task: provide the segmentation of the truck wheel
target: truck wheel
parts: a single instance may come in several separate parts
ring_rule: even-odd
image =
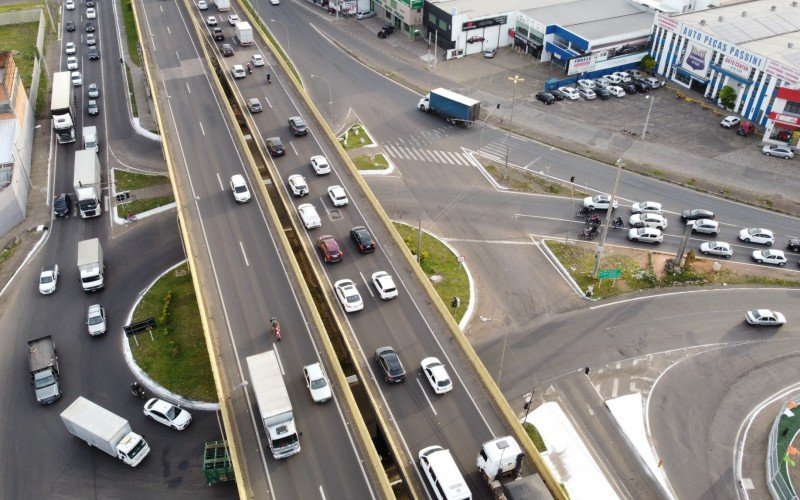
[[[419,105],[419,109],[425,111],[425,106],[423,105]]]

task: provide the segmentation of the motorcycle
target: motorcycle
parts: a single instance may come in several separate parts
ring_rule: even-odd
[[[248,62],[247,67],[248,74],[252,74],[252,68]]]
[[[603,223],[599,214],[594,214],[594,215],[586,217],[586,224],[587,226],[597,228]]]
[[[576,213],[576,217],[589,217],[592,212],[593,211],[585,207],[582,208],[577,212]]]
[[[611,227],[614,228],[624,228],[624,222],[622,218],[620,217],[615,218],[611,223]]]
[[[268,73],[267,72],[266,79],[268,84],[271,84],[271,75]]]
[[[598,232],[596,228],[586,228],[579,234],[579,238],[581,239],[592,240],[596,237],[597,233]]]
[[[271,328],[274,335],[278,341],[282,340],[280,324],[275,317],[272,317],[270,321],[271,321]]]
[[[138,382],[133,382],[130,386],[132,396],[139,399],[145,399],[146,395],[144,389],[140,386]]]

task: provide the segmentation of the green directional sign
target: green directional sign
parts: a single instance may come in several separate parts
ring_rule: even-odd
[[[621,269],[603,269],[599,271],[598,278],[602,280],[603,279],[617,279],[621,277],[622,271]]]

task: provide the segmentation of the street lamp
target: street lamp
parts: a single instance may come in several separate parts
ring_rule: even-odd
[[[333,110],[332,89],[330,83],[323,77],[318,75],[310,74],[311,78],[318,78],[323,80],[328,86],[329,91],[329,95],[330,115],[331,125],[333,125],[334,116],[333,115]]]
[[[505,329],[500,365],[498,373],[497,382],[498,388],[500,385],[506,349],[508,330],[508,325],[503,320],[495,318],[480,316],[479,318],[482,323],[484,323],[492,321],[496,321],[504,325]]]
[[[483,121],[483,125],[481,126],[480,143],[478,152],[480,152],[482,148],[483,136],[484,131],[486,124],[492,113],[500,108],[500,104],[498,103],[496,107],[491,109],[489,113]]]
[[[653,104],[655,100],[655,96],[646,95],[645,98],[651,100],[649,105],[648,110],[641,137],[644,142],[645,138],[648,126],[652,108]]]
[[[513,116],[515,100],[516,94],[517,84],[525,80],[517,75],[513,77],[508,77],[508,79],[514,83],[514,89],[512,99],[512,104],[510,117],[509,126],[507,137],[507,145],[505,159],[504,176],[504,180],[507,179],[508,165],[508,160],[510,144],[510,136],[511,130],[513,123]]]
[[[596,250],[594,267],[592,273],[592,278],[597,278],[604,248],[604,245],[610,223],[614,203],[616,199],[616,193],[621,174],[623,162],[621,157],[616,161],[617,171],[606,215],[606,219],[600,241]]]
[[[289,33],[287,25],[283,22],[279,20],[273,19],[271,17],[270,22],[275,22],[281,24],[285,28],[286,32],[286,50],[287,58],[291,57],[290,56],[289,39]]]

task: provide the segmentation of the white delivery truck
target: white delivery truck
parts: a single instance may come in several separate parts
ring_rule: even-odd
[[[254,42],[253,35],[253,31],[251,25],[247,22],[237,22],[235,25],[235,35],[238,40],[240,45],[245,46],[252,45]]]
[[[539,475],[535,473],[525,477],[521,476],[523,460],[525,455],[515,438],[507,436],[484,442],[477,460],[477,467],[484,481],[492,492],[495,499],[502,500],[528,500],[549,499],[553,497]]]
[[[285,458],[300,452],[299,436],[296,430],[291,402],[283,378],[280,366],[275,351],[267,351],[260,354],[250,356],[246,358],[252,387],[256,397],[257,403],[266,434],[270,450],[276,459]]]
[[[69,71],[54,72],[52,85],[51,106],[51,115],[53,122],[53,127],[59,144],[71,143],[76,141],[75,132],[75,97]]]
[[[127,420],[105,409],[83,397],[79,397],[61,413],[62,420],[70,433],[104,452],[121,460],[135,468],[150,452],[149,444],[139,434],[132,432],[131,427]]]
[[[83,289],[87,292],[95,291],[104,288],[104,265],[102,248],[98,238],[80,241],[78,244],[78,253],[77,264]]]
[[[85,150],[91,150],[97,152],[99,151],[99,139],[97,133],[97,126],[89,126],[87,127],[83,127],[82,131],[83,139],[83,146]]]
[[[101,181],[101,168],[97,154],[94,150],[84,149],[75,152],[74,167],[74,179],[73,186],[76,192],[78,208],[82,218],[88,218],[100,216],[102,211],[100,203]]]
[[[231,6],[231,4],[230,0],[215,0],[216,6],[217,4],[218,11],[223,12],[230,10]]]

